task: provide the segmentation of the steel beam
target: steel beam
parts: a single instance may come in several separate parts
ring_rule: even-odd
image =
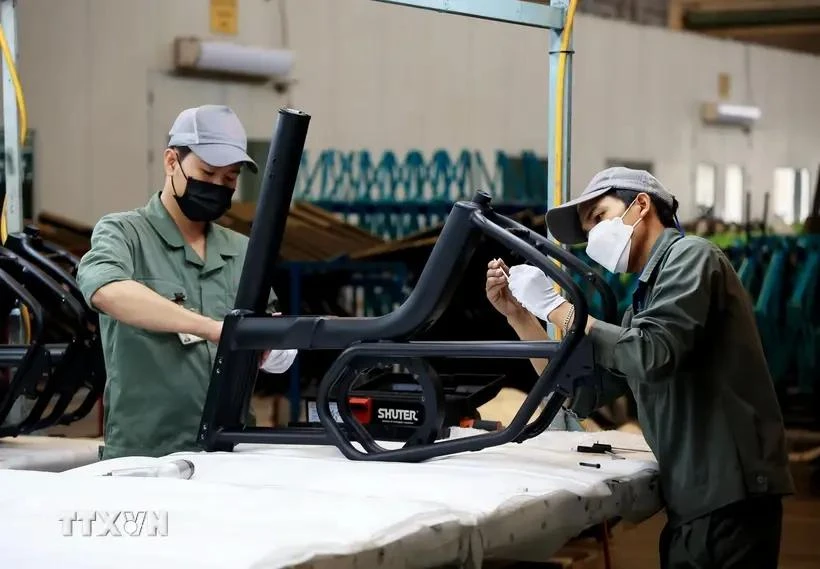
[[[557,2],[553,1],[550,5],[538,4],[530,1],[514,0],[374,0],[381,2],[412,7],[453,14],[546,29],[559,30],[564,27],[564,10],[556,7]]]
[[[23,174],[21,164],[21,154],[18,115],[18,106],[11,71],[3,56],[2,73],[4,146],[4,170],[6,193],[6,215],[7,229],[9,234],[20,232],[23,228],[23,218],[21,188]],[[16,66],[17,58],[16,17],[15,11],[17,0],[0,0],[0,21],[12,59]]]

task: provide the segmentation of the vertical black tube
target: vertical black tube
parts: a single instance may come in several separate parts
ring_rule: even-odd
[[[750,191],[746,191],[745,196],[745,200],[744,216],[745,218],[744,229],[747,245],[751,240],[751,210],[752,196]]]
[[[272,285],[273,270],[279,255],[311,116],[301,111],[282,108],[279,113],[262,179],[257,206],[235,302],[235,309],[246,310],[259,314],[264,312]]]
[[[768,191],[764,195],[764,203],[762,221],[762,234],[767,235],[768,233],[767,229],[768,221],[769,207],[769,203],[770,195]]]

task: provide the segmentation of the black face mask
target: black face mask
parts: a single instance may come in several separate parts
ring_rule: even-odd
[[[177,197],[172,176],[171,180],[175,198],[183,214],[192,221],[201,222],[212,222],[224,215],[230,207],[233,193],[233,189],[229,187],[191,178],[185,175],[180,163],[180,169],[187,182],[185,194]]]

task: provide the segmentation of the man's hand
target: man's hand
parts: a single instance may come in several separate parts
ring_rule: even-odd
[[[486,278],[486,296],[494,308],[509,320],[519,318],[527,312],[524,308],[513,296],[508,286],[508,278],[509,270],[502,260],[498,259],[489,262]]]
[[[184,334],[190,334],[218,344],[221,335],[222,321],[217,321],[195,312],[159,294],[144,284],[131,280],[124,280],[110,283],[98,289],[90,299],[93,306],[98,310],[125,324],[153,332]]]
[[[215,344],[219,344],[220,339],[223,326],[223,321],[213,320],[209,320],[204,325],[201,337]]]
[[[552,312],[567,301],[556,292],[554,282],[539,268],[528,265],[516,265],[509,270],[509,290],[517,302],[538,318],[547,322]]]

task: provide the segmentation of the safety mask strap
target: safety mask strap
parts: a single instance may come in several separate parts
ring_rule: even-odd
[[[186,182],[186,186],[189,180],[187,176],[182,168],[181,163],[181,159],[177,151],[175,153],[177,160],[177,164]],[[174,181],[174,173],[171,176],[171,183],[174,197],[179,197],[177,194]]]
[[[635,198],[626,209],[622,215],[620,216],[622,223],[625,216],[636,202],[637,202],[637,198]],[[633,230],[643,219],[643,217],[639,217],[632,225]]]

